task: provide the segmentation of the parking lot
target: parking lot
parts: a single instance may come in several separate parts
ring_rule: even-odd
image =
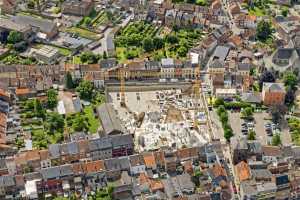
[[[254,116],[254,130],[256,134],[256,139],[260,141],[261,141],[262,144],[271,144],[272,138],[272,136],[268,136],[265,129],[265,124],[270,123],[271,123],[270,117],[267,113],[264,112],[260,113],[254,113],[253,118]],[[247,136],[242,133],[242,123],[244,123],[244,120],[240,118],[240,113],[238,112],[229,112],[229,119],[230,123],[235,135],[238,135],[242,137],[246,137]],[[291,144],[291,138],[289,132],[287,128],[282,128],[280,133],[282,142],[283,145],[287,145]]]

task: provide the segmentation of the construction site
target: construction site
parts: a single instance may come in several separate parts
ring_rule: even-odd
[[[134,135],[136,147],[138,152],[154,150],[166,147],[179,148],[197,146],[208,142],[212,139],[210,133],[209,117],[205,105],[204,99],[200,98],[201,94],[200,92],[199,83],[194,84],[189,83],[185,84],[180,84],[166,85],[158,84],[154,86],[152,84],[140,86],[126,86],[126,90],[121,88],[121,93],[119,87],[112,87],[108,89],[107,94],[108,101],[112,104],[126,131]]]

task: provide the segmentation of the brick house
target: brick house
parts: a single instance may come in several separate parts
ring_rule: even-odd
[[[88,0],[84,1],[65,1],[62,6],[62,13],[64,14],[68,14],[82,16],[86,16],[92,11],[93,7],[93,1],[91,0]]]
[[[264,105],[270,106],[271,105],[280,105],[284,104],[285,97],[286,93],[284,86],[282,83],[263,83],[262,96],[262,98]]]

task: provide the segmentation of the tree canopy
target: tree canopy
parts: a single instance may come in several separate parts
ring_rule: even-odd
[[[298,79],[297,75],[292,72],[293,71],[289,71],[285,73],[283,78],[284,80],[285,87],[286,86],[292,88],[290,89],[295,89],[295,88],[298,83]]]
[[[274,146],[278,146],[282,144],[281,138],[279,134],[275,134],[272,138],[272,145]]]
[[[20,33],[16,31],[10,31],[10,32],[7,38],[7,42],[11,44],[15,44],[21,41],[22,39],[21,33]]]
[[[87,51],[80,54],[80,59],[82,63],[93,64],[99,63],[97,62],[99,61],[101,56],[99,55],[97,55],[90,51]]]
[[[46,125],[47,129],[51,132],[63,132],[64,124],[64,120],[63,116],[56,112],[51,112],[53,113],[48,113],[46,119]]]
[[[263,20],[259,22],[257,26],[257,35],[256,35],[258,40],[262,41],[263,42],[264,42],[269,38],[272,36],[272,32],[273,32],[272,26],[270,22],[265,20]]]
[[[261,75],[259,81],[259,85],[261,90],[262,89],[263,83],[266,82],[275,82],[276,79],[274,74],[270,71],[264,71]]]
[[[74,84],[72,76],[70,72],[68,71],[65,76],[65,85],[67,89],[73,89],[74,88]]]
[[[79,94],[81,96],[79,97],[85,100],[91,100],[93,95],[94,86],[93,85],[90,81],[88,81],[84,80],[80,82],[78,88],[77,86],[76,90]]]
[[[53,89],[49,89],[47,92],[47,102],[48,108],[52,109],[56,107],[58,102],[57,95],[57,91]]]
[[[241,115],[245,118],[249,118],[253,116],[253,108],[251,107],[247,107],[243,109],[241,114],[243,114]]]

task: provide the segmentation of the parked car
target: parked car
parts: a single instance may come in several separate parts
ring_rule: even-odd
[[[252,122],[248,122],[247,125],[249,127],[254,127],[254,123]]]

